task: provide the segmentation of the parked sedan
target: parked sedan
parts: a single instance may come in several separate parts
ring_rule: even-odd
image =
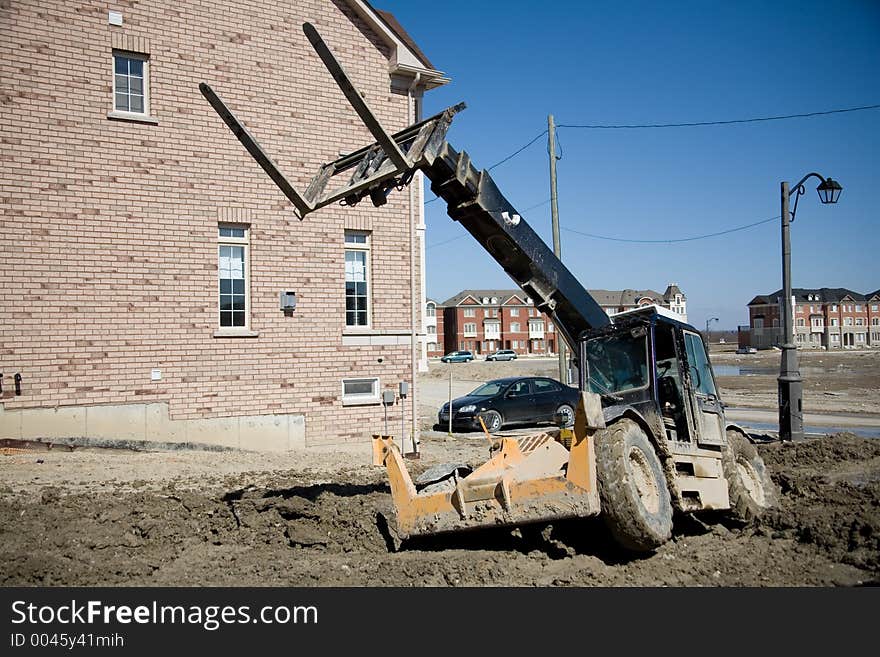
[[[439,359],[443,362],[468,362],[474,360],[474,356],[472,352],[464,350],[459,351],[454,351],[444,355]]]
[[[515,351],[506,349],[502,349],[489,354],[488,353],[486,357],[486,361],[504,361],[516,359],[517,355]]]
[[[547,377],[508,377],[490,381],[480,386],[465,396],[452,400],[452,426],[460,429],[471,430],[481,430],[479,419],[481,415],[489,432],[495,432],[508,424],[546,422],[555,422],[558,416],[566,427],[574,423],[574,413],[579,397],[578,390]],[[439,410],[438,419],[441,428],[449,425],[449,404],[445,403]]]

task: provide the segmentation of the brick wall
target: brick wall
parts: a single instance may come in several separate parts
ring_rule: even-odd
[[[408,345],[344,347],[343,233],[346,226],[372,230],[373,329],[390,333],[409,332],[408,193],[392,195],[386,206],[330,207],[297,221],[286,199],[238,143],[198,91],[198,83],[207,80],[241,118],[297,186],[305,187],[319,164],[372,141],[307,42],[300,27],[305,20],[314,23],[387,127],[396,131],[408,123],[408,98],[391,93],[386,46],[341,2],[327,0],[234,2],[207,0],[199,3],[14,0],[0,4],[0,103],[3,107],[0,196],[2,296],[0,300],[0,370],[6,373],[3,402],[7,409],[167,401],[172,419],[303,412],[309,444],[362,438],[382,425],[382,406],[342,407],[341,379],[350,376],[379,376],[384,388],[410,378]],[[258,338],[217,338],[217,222],[226,218],[250,224],[251,326]],[[112,120],[112,47],[142,50],[150,60],[150,113],[159,124]],[[299,305],[288,317],[279,310],[279,291],[296,290]],[[14,371],[23,374],[23,395],[12,397],[10,381]],[[108,8],[123,12],[123,27],[108,25]],[[162,380],[150,381],[153,368],[162,369]]]

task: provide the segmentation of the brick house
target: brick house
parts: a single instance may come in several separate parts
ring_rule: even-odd
[[[536,309],[532,301],[520,290],[491,290],[464,290],[437,306],[437,317],[442,316],[442,329],[438,326],[438,346],[442,344],[442,349],[429,355],[438,356],[453,350],[470,350],[477,354],[490,353],[499,349],[511,349],[520,354],[533,354],[548,355],[556,353],[558,347],[557,336],[551,321]],[[656,304],[667,308],[681,315],[683,321],[687,321],[685,296],[675,283],[671,283],[663,294],[650,290],[588,290],[607,314],[611,315],[642,306]]]
[[[844,288],[793,288],[793,331],[796,345],[800,348],[820,348],[829,349],[880,346],[880,291],[863,294]],[[758,348],[769,348],[783,343],[782,310],[782,290],[771,294],[757,296],[748,303],[749,317],[749,326],[740,328],[739,345],[749,345]]]
[[[0,438],[71,438],[153,440],[275,450],[366,438],[383,424],[382,390],[415,380],[423,296],[424,228],[421,176],[416,176],[414,194],[393,194],[385,207],[326,208],[299,222],[281,193],[232,136],[198,91],[200,81],[211,83],[301,189],[320,164],[372,140],[301,33],[306,20],[317,26],[386,126],[396,131],[419,118],[423,92],[446,82],[393,17],[360,0],[205,0],[199,3],[81,1],[75,7],[60,0],[9,1],[0,6],[3,121],[0,207],[6,247],[0,253],[3,278],[0,305]],[[406,417],[415,418],[416,394],[410,395]]]

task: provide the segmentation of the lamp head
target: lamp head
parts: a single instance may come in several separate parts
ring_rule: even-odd
[[[817,192],[823,204],[832,204],[836,203],[842,191],[842,186],[836,181],[830,178],[827,178],[817,186]]]

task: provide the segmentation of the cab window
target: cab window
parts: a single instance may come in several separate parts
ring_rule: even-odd
[[[717,396],[711,368],[707,357],[702,339],[698,335],[691,333],[685,333],[684,337],[689,369],[695,392],[709,396]]]
[[[648,383],[647,354],[647,338],[644,331],[634,330],[638,335],[628,334],[596,338],[588,342],[586,346],[587,359],[589,366],[589,377],[590,389],[597,393],[614,393],[646,387]]]

